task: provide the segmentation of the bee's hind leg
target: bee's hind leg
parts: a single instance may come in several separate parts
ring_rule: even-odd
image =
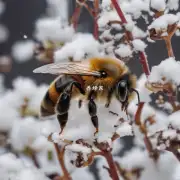
[[[99,129],[98,128],[99,126],[97,114],[97,107],[92,97],[93,96],[90,96],[88,106],[89,113],[91,117],[91,120],[93,124],[96,129],[95,133],[94,134],[94,135],[98,133]]]
[[[56,109],[58,116],[57,114],[57,118],[61,127],[61,131],[60,134],[62,134],[63,130],[65,127],[68,120],[68,112],[70,105],[72,90],[73,85],[82,93],[80,94],[85,94],[85,92],[81,87],[81,86],[78,82],[74,81],[72,82],[66,87],[64,91],[61,95],[59,99],[57,104]]]

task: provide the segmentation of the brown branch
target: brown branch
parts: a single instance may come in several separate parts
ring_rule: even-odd
[[[167,36],[168,37],[164,38],[165,44],[166,42],[166,46],[168,53],[169,58],[170,57],[174,57],[174,55],[171,41],[171,37]]]
[[[113,159],[112,155],[110,151],[103,151],[103,154],[102,154],[106,159],[109,166],[109,172],[112,179],[113,180],[119,180],[118,173],[117,174],[117,169],[113,160]]]
[[[63,175],[63,179],[66,180],[71,180],[72,179],[69,174],[68,171],[65,166],[64,159],[65,148],[63,147],[59,149],[58,144],[56,143],[54,143],[54,146],[58,157],[59,163],[62,169],[64,177]]]
[[[145,103],[143,102],[141,103],[140,103],[136,112],[135,117],[135,124],[139,126],[140,130],[144,135],[144,141],[146,148],[149,153],[150,157],[153,158],[154,161],[156,162],[159,157],[159,152],[153,149],[152,143],[151,142],[148,136],[147,135],[147,130],[145,124],[142,124],[141,122],[141,118],[142,110],[144,106]],[[151,122],[151,119],[150,120]]]
[[[148,63],[145,53],[141,51],[139,51],[140,61],[141,64],[143,68],[143,70],[147,77],[148,75],[149,77],[150,72]],[[127,21],[118,3],[117,4],[117,0],[111,0],[112,3],[122,22],[122,24],[127,24]],[[133,40],[133,36],[132,33],[126,30],[126,34],[129,39],[129,41],[132,41]]]
[[[110,178],[111,176],[112,180],[119,180],[118,173],[116,168],[115,163],[112,156],[111,151],[112,149],[110,148],[108,143],[104,142],[98,143],[96,140],[94,143],[97,148],[101,151],[99,154],[100,155],[104,156],[104,157],[106,160],[108,164],[109,168]]]

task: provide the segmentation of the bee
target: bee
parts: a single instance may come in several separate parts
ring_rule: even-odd
[[[48,90],[45,95],[42,101],[40,109],[40,116],[45,117],[50,116],[56,114],[61,128],[61,134],[68,120],[68,112],[70,107],[71,99],[78,98],[79,100],[79,107],[81,106],[82,100],[86,100],[88,103],[88,110],[92,123],[96,129],[95,133],[99,132],[98,131],[97,102],[99,101],[103,102],[106,108],[108,108],[110,104],[113,97],[115,97],[121,104],[122,111],[127,110],[128,104],[133,98],[136,92],[139,100],[139,95],[136,89],[136,76],[130,72],[127,66],[121,61],[117,59],[107,58],[93,58],[78,62],[69,62],[61,63],[63,62],[54,63],[42,66],[38,68],[33,71],[35,73],[47,73],[57,75],[59,75],[50,85]],[[93,90],[87,90],[88,87],[94,87],[93,86],[99,87],[99,86],[103,87],[103,91]]]

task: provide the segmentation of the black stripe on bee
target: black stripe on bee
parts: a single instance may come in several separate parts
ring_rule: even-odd
[[[52,106],[55,106],[55,104],[51,99],[49,93],[50,92],[47,92],[44,98],[45,101],[43,102],[48,102],[46,103]]]
[[[62,77],[60,77],[55,83],[55,87],[57,92],[59,92],[59,93],[64,91],[64,90],[68,85],[69,84],[73,81],[73,79],[69,77],[68,78],[64,76]]]
[[[41,114],[41,116],[49,116],[54,114],[54,112],[51,112],[47,110],[49,109],[45,109],[41,104],[40,110]]]

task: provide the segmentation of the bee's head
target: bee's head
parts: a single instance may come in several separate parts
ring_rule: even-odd
[[[128,101],[129,96],[131,95],[133,91],[137,93],[138,97],[139,102],[140,101],[139,99],[139,95],[137,91],[138,90],[133,89],[135,88],[136,80],[134,75],[128,74],[123,75],[121,78],[120,78],[116,84],[115,90],[116,94],[117,97],[120,102],[123,103],[127,101]]]

